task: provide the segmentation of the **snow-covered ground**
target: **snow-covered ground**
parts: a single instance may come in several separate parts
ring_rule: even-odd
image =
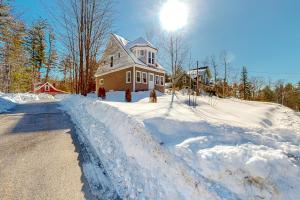
[[[177,93],[171,104],[171,95],[161,95],[158,99],[158,103],[149,103],[147,92],[133,94],[134,103],[124,103],[124,93],[111,93],[107,95],[107,100],[101,101],[92,96],[86,98],[74,95],[68,95],[60,96],[62,106],[70,115],[99,156],[114,186],[121,198],[128,199],[296,199],[300,199],[300,134],[300,117],[293,111],[277,104],[205,97],[197,97],[197,107],[188,107],[188,96]]]
[[[5,112],[10,109],[11,109],[18,104],[20,104],[35,101],[50,99],[54,99],[54,97],[50,95],[45,94],[41,94],[37,95],[38,94],[24,93],[4,93],[0,92],[0,113]]]

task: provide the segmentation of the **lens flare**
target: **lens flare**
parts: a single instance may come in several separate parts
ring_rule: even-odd
[[[188,6],[184,2],[177,0],[168,0],[162,7],[160,13],[160,20],[162,27],[168,31],[175,31],[182,28],[187,24],[188,18]]]

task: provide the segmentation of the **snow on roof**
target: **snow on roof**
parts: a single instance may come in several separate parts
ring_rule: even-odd
[[[116,34],[111,34],[115,36],[115,37],[122,45],[123,46],[127,45],[129,41],[122,37]]]
[[[130,49],[135,46],[149,46],[155,49],[156,49],[150,42],[141,37],[131,42],[130,42],[121,36],[118,35],[113,33],[114,38],[117,39],[117,40],[126,52],[132,59],[134,63],[140,65],[144,66],[149,67],[149,66],[136,57]],[[158,62],[157,65],[157,66],[152,68],[161,70],[165,70],[164,69]]]
[[[128,42],[125,47],[129,49],[133,48],[131,47],[140,46],[148,46],[152,48],[156,49],[150,42],[141,37],[131,42]]]
[[[198,76],[200,76],[204,75],[206,71],[208,68],[209,67],[202,67],[198,68]],[[197,74],[197,69],[193,69],[187,72],[187,74],[188,74],[193,78],[195,78]]]

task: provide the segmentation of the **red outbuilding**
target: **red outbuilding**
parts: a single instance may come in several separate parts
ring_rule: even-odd
[[[35,85],[33,92],[33,93],[37,93],[37,94],[41,93],[52,94],[52,95],[59,94],[64,94],[68,93],[64,91],[58,89],[53,85],[48,82],[44,83],[43,83]]]

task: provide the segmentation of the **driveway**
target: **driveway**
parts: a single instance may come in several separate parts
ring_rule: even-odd
[[[67,114],[58,109],[58,104],[55,102],[36,102],[16,106],[11,112],[0,114],[0,200],[20,199],[25,200],[37,200],[46,199],[65,200],[70,199],[74,200],[81,199],[93,199],[90,191],[83,175],[77,147],[74,143],[72,137],[72,132],[74,128]]]

